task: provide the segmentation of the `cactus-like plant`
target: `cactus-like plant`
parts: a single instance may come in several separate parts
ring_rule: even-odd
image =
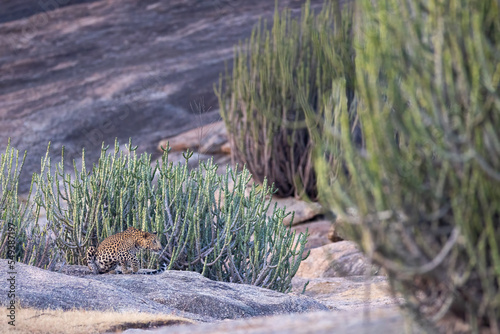
[[[265,24],[260,24],[255,28],[249,41],[236,49],[232,74],[221,79],[216,93],[219,99],[220,111],[229,133],[232,156],[234,160],[244,163],[258,182],[262,182],[265,177],[277,187],[279,196],[297,196],[315,200],[317,196],[316,177],[312,162],[312,154],[315,143],[311,135],[311,129],[321,128],[323,117],[322,100],[329,96],[334,78],[347,78],[347,93],[350,102],[353,97],[354,71],[353,53],[350,42],[351,31],[349,6],[342,17],[339,1],[326,1],[320,13],[316,15],[308,0],[303,7],[300,20],[292,17],[289,9],[280,14],[276,8],[272,30],[268,31]],[[306,120],[306,113],[310,113],[315,116]]]
[[[336,108],[325,108],[337,121],[337,126],[323,133],[325,145],[318,148],[322,155],[325,150],[339,155],[345,162],[345,172],[332,174],[330,164],[318,154],[317,169],[321,196],[331,209],[362,228],[354,228],[353,237],[372,258],[386,269],[396,289],[405,296],[406,304],[427,326],[442,325],[438,322],[446,315],[468,322],[470,331],[479,332],[485,326],[493,333],[500,333],[500,36],[500,3],[494,0],[474,1],[375,1],[363,0],[358,2],[356,72],[357,114],[360,120],[365,146],[361,151],[353,142],[348,109],[340,91],[345,88],[345,82],[338,80],[332,95]]]
[[[18,193],[18,186],[19,178],[26,156],[26,151],[21,161],[19,158],[19,151],[12,147],[11,148],[10,139],[5,152],[0,155],[0,258],[10,259],[11,260],[41,267],[53,268],[58,258],[57,250],[52,248],[53,240],[47,231],[47,227],[38,225],[36,220],[37,214],[30,200],[32,189],[32,185],[25,201],[20,200]]]
[[[267,215],[272,193],[268,185],[247,187],[250,177],[247,169],[235,173],[229,167],[224,175],[218,175],[216,171],[218,167],[211,162],[201,162],[198,169],[188,170],[188,161],[193,153],[185,153],[185,163],[175,165],[168,162],[168,151],[164,152],[162,159],[152,166],[149,154],[136,155],[134,148],[129,143],[129,154],[124,154],[116,142],[114,153],[108,153],[104,146],[99,161],[88,172],[83,153],[81,169],[75,166],[73,176],[64,172],[64,159],[52,170],[49,156],[45,157],[42,172],[34,177],[37,188],[36,201],[39,206],[44,208],[56,238],[57,247],[62,250],[68,263],[84,264],[86,249],[107,237],[123,230],[130,226],[149,231],[157,231],[162,237],[163,250],[158,257],[142,252],[138,257],[147,267],[164,260],[170,269],[197,271],[211,279],[256,285],[287,293],[291,288],[291,280],[304,256],[304,248],[307,235],[301,234],[297,236],[283,225],[283,220],[287,215],[283,209],[274,208],[272,215]]]
[[[24,231],[29,220],[26,209],[19,200],[18,195],[18,179],[26,156],[25,152],[23,159],[19,162],[19,152],[10,146],[10,140],[5,152],[0,155],[0,221],[1,225],[0,252],[2,258],[8,258],[17,260],[22,252],[22,243],[18,243],[16,239],[20,237],[20,233]]]

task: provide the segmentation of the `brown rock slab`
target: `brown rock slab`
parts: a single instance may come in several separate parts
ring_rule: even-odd
[[[359,236],[361,232],[360,230],[361,226],[359,220],[359,218],[353,211],[351,216],[345,217],[341,215],[337,215],[331,228],[328,233],[328,237],[332,242],[336,242],[344,240],[353,240],[353,236]]]
[[[292,222],[292,226],[308,221],[319,215],[323,214],[324,210],[322,206],[318,203],[314,202],[308,202],[291,197],[283,198],[273,197],[271,205],[269,209],[269,215],[271,215],[273,211],[275,202],[278,208],[286,208],[286,212],[294,212],[293,223],[292,220],[292,215],[287,216],[284,220],[283,223],[288,226]]]
[[[360,251],[355,243],[350,241],[340,241],[342,242],[331,243],[321,247],[312,249],[309,256],[306,260],[302,261],[296,275],[299,277],[309,278],[332,277],[357,276],[366,274],[368,269],[370,273],[378,273],[378,267],[371,264],[363,253]]]
[[[332,243],[328,238],[328,233],[333,224],[331,221],[322,219],[322,220],[308,222],[293,226],[292,225],[292,229],[298,233],[304,233],[308,230],[309,236],[305,248],[307,250],[320,247]]]
[[[158,146],[159,151],[160,149],[167,147],[167,143],[172,151],[187,151],[185,150],[197,151],[203,154],[218,154],[223,153],[222,146],[228,143],[227,133],[224,122],[220,121],[199,127],[169,138],[161,140]]]
[[[227,154],[231,154],[231,147],[229,142],[227,142],[223,144],[220,149],[222,153]]]
[[[339,231],[338,224],[332,223],[327,233],[327,239],[332,242],[337,242],[341,241],[346,240],[346,238],[345,234],[339,233]]]

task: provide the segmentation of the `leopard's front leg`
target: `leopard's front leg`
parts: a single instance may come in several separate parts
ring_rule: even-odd
[[[119,264],[121,267],[122,274],[129,274],[130,272],[130,270],[128,270],[128,262],[129,262],[127,258],[127,254],[119,254],[118,256],[118,260]]]
[[[128,263],[125,259],[124,261],[120,261],[120,263],[122,274],[128,274],[132,272],[128,269]]]
[[[134,256],[132,256],[132,259],[131,257],[130,261],[132,265],[132,269],[133,273],[137,273],[139,269],[139,263],[138,259]]]

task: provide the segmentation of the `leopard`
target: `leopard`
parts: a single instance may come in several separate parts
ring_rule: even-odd
[[[165,262],[162,267],[158,270],[145,273],[138,273],[139,267],[139,262],[135,254],[140,249],[147,249],[159,253],[162,249],[161,244],[156,233],[145,232],[130,226],[127,230],[108,237],[103,240],[96,249],[93,245],[87,249],[87,265],[93,274],[121,274],[116,268],[120,265],[122,274],[157,274],[163,272],[166,268]],[[127,269],[130,264],[133,270]]]

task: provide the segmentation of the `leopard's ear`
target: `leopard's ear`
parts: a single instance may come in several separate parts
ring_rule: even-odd
[[[152,234],[157,235],[157,231],[153,231]]]

